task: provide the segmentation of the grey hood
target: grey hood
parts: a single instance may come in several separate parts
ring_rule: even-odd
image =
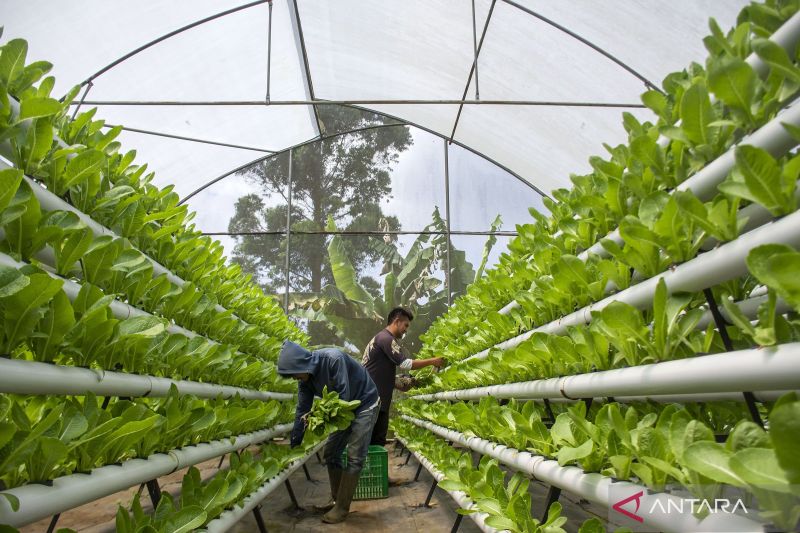
[[[293,375],[301,373],[306,373],[313,374],[316,366],[314,359],[314,355],[309,351],[295,343],[287,340],[283,342],[278,361],[278,374],[285,376]]]

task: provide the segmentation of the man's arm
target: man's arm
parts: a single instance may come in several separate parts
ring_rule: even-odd
[[[290,446],[293,447],[300,445],[303,439],[305,430],[305,422],[302,417],[309,412],[312,406],[314,394],[309,386],[302,382],[298,382],[298,402],[296,410],[296,414],[293,428],[291,434]]]
[[[412,359],[403,354],[398,342],[394,339],[389,342],[380,345],[381,349],[394,364],[404,370],[414,370],[433,365],[439,367],[443,367],[446,361],[442,358],[434,358],[419,360]]]
[[[444,366],[445,362],[444,358],[439,357],[437,358],[433,358],[418,360],[412,360],[410,368],[415,370],[429,366],[435,366],[440,368]]]

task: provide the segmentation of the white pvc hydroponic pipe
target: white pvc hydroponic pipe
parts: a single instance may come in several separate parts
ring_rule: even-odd
[[[176,386],[181,395],[191,394],[201,398],[213,399],[220,395],[226,398],[238,395],[244,399],[265,401],[272,400],[291,400],[295,396],[290,393],[270,392],[231,386],[182,380],[176,380],[160,377],[67,366],[23,360],[0,358],[0,392],[15,394],[48,395],[83,395],[90,392],[99,396],[146,397],[166,397],[172,384]]]
[[[495,385],[416,396],[411,398],[425,400],[477,400],[484,397],[531,399],[557,398],[578,399],[598,397],[654,396],[667,395],[697,395],[695,401],[705,401],[704,395],[712,393],[727,393],[747,391],[780,391],[796,389],[800,383],[800,343],[790,343],[774,347],[745,350],[681,359],[646,365],[532,381]]]
[[[676,187],[676,191],[690,191],[701,200],[705,201],[717,194],[717,186],[724,181],[735,165],[735,148],[744,145],[748,145],[764,149],[777,158],[782,157],[798,143],[782,124],[789,124],[795,126],[800,126],[800,105],[786,109],[768,123],[732,147],[723,154],[685,181]],[[609,257],[610,255],[601,244],[602,239],[577,256],[585,261],[589,255],[597,255],[601,257]],[[624,242],[619,233],[618,228],[604,238],[620,244]]]
[[[729,401],[732,402],[741,402],[744,400],[743,393],[739,392],[737,393],[682,394],[629,396],[614,396],[613,401],[619,403],[647,402],[666,403],[676,403],[719,402]],[[793,392],[800,395],[800,389],[796,390],[766,391],[757,391],[752,393],[754,397],[755,401],[764,403],[778,400],[781,396]],[[552,398],[548,400],[553,403],[561,403],[574,402],[575,400],[564,398]],[[612,397],[608,397],[610,402]]]
[[[178,470],[249,446],[289,432],[293,424],[282,424],[269,429],[238,436],[233,441],[229,438],[176,450],[163,454],[155,454],[145,459],[132,459],[117,465],[109,465],[92,470],[90,474],[74,474],[54,479],[52,486],[30,484],[4,491],[19,499],[20,506],[18,511],[13,511],[5,498],[0,498],[0,524],[7,524],[17,528],[85,504],[128,488],[172,473]]]
[[[445,475],[440,471],[424,456],[417,452],[411,452],[417,461],[422,464],[434,479],[438,483],[445,479]],[[467,494],[462,491],[448,491],[443,489],[462,509],[472,509],[476,507],[474,501],[469,498]],[[467,515],[473,520],[480,530],[486,533],[494,533],[499,531],[485,524],[485,520],[490,516],[486,513],[476,512]],[[404,446],[410,450],[405,439],[398,436],[397,438]]]
[[[40,205],[42,211],[66,211],[75,214],[93,233],[97,237],[106,235],[115,238],[120,238],[114,232],[96,221],[87,214],[78,209],[43,187],[37,182],[27,176],[22,177],[30,187]],[[181,288],[186,282],[146,254],[142,254],[153,266],[153,272],[154,276],[165,274],[170,282]],[[0,159],[0,169],[7,168],[16,168],[6,159]],[[9,99],[12,109],[18,109],[19,104],[14,98]]]
[[[795,106],[785,110],[748,137],[744,139],[678,186],[675,190],[682,191],[691,190],[700,200],[707,200],[716,194],[718,185],[726,178],[735,164],[734,152],[738,146],[749,145],[761,148],[769,152],[775,157],[781,157],[798,144],[782,124],[785,123],[800,127],[800,106]],[[624,243],[618,228],[578,255],[579,259],[586,261],[590,255],[597,255],[601,257],[606,257],[610,255],[600,242],[605,239],[609,239],[620,245]],[[750,223],[750,228],[759,220],[767,220],[772,217],[764,217],[761,209],[755,207],[750,209],[749,215],[756,214],[758,218]],[[514,300],[498,311],[504,315],[519,307],[518,301]],[[796,15],[792,20],[800,18]]]
[[[308,461],[308,459],[324,446],[325,440],[318,444],[304,457],[292,462],[278,474],[272,478],[255,491],[249,495],[232,509],[224,512],[218,517],[208,523],[205,529],[210,533],[222,533],[226,532],[254,509],[272,492],[277,488],[296,470]]]
[[[484,455],[492,457],[516,470],[529,474],[541,481],[608,508],[617,502],[612,494],[628,493],[635,494],[642,492],[640,501],[642,509],[652,509],[657,500],[664,509],[679,508],[683,507],[682,498],[664,493],[649,493],[645,486],[623,481],[615,482],[609,477],[596,473],[585,473],[579,468],[571,466],[562,467],[555,461],[551,460],[476,437],[468,437],[461,433],[437,425],[430,422],[402,415],[404,419],[418,426],[429,430],[443,438],[463,445]],[[763,524],[742,516],[724,513],[712,513],[700,521],[691,513],[662,514],[658,513],[643,513],[642,525],[660,531],[682,533],[688,531],[763,531]]]
[[[798,248],[800,243],[800,210],[759,227],[715,249],[700,255],[678,266],[672,270],[668,270],[570,314],[496,345],[492,349],[506,350],[517,346],[538,332],[560,335],[566,332],[567,327],[586,324],[592,320],[592,312],[601,310],[614,301],[624,302],[639,309],[645,309],[651,306],[659,280],[664,279],[668,294],[679,292],[697,292],[743,275],[747,273],[746,259],[751,249],[764,244],[783,244]],[[464,359],[483,358],[487,356],[490,348]]]
[[[33,179],[27,176],[22,177],[31,188],[43,211],[54,211],[58,210],[72,212],[89,228],[96,237],[107,235],[115,238],[120,238],[116,233],[96,221],[86,214],[46,189]],[[178,276],[145,253],[141,252],[147,261],[152,264],[154,277],[164,274],[171,283],[182,288],[187,282]],[[7,168],[15,168],[9,160],[0,155],[0,169]],[[11,107],[18,112],[19,103],[13,98],[9,98]],[[214,309],[220,313],[227,312],[223,306],[216,304]],[[67,146],[56,136],[56,140],[62,148]],[[234,317],[246,323],[248,323],[242,319],[233,313]],[[131,249],[137,249],[131,245]]]
[[[800,39],[800,12],[794,15],[768,38],[786,50],[791,58]],[[756,53],[751,53],[746,60],[761,78],[769,73],[769,65],[762,60]],[[585,260],[589,253],[606,254],[605,250],[598,240],[595,244],[584,252],[580,257]],[[505,315],[520,306],[513,300],[499,310],[500,315]],[[619,242],[619,232],[616,230],[605,237]],[[661,137],[658,143],[664,148],[670,139]],[[741,142],[738,144],[754,144],[752,138]],[[699,173],[689,179],[696,179]],[[680,185],[677,190],[685,190]],[[558,231],[556,237],[563,232]],[[715,185],[711,187],[713,193]]]
[[[184,393],[202,395],[208,394],[207,384],[202,384],[190,381],[174,381],[167,378],[149,377],[150,383],[146,384],[141,381],[125,382],[125,386],[132,386],[136,390],[143,386],[149,386],[152,394],[164,396],[166,395],[172,383],[178,383]],[[136,316],[153,316],[144,311],[117,300],[112,300],[110,307],[114,316],[122,320]],[[81,285],[73,281],[48,272],[51,277],[63,281],[62,288],[72,302],[77,298]],[[22,269],[25,265],[0,252],[0,265],[7,266],[18,269]],[[190,338],[197,336],[197,334],[171,323],[167,327],[167,331],[174,334],[180,334]],[[105,390],[111,390],[112,383],[122,383],[118,378],[122,373],[111,373],[112,377],[110,377],[108,383],[104,386]],[[87,376],[82,379],[82,383],[91,384],[91,378]],[[205,339],[214,344],[219,344],[216,340]],[[69,388],[71,384],[59,384]],[[36,380],[32,375],[31,380]],[[227,386],[217,385],[222,388]],[[56,371],[51,370],[50,374]],[[260,394],[260,391],[253,391]]]
[[[121,320],[133,317],[139,317],[154,316],[145,311],[118,300],[114,299],[109,306],[114,316]],[[70,300],[73,301],[77,298],[82,286],[80,283],[64,278],[52,272],[46,272],[53,278],[63,282],[62,289]],[[25,267],[25,263],[19,262],[4,253],[0,253],[0,265],[17,269],[21,269]],[[198,336],[196,333],[171,323],[166,327],[169,332],[183,335],[190,338]],[[216,341],[208,340],[211,342],[216,343]]]

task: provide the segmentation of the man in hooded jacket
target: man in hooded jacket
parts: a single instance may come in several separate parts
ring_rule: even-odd
[[[346,401],[361,400],[354,412],[355,418],[349,427],[333,433],[326,443],[324,457],[328,470],[331,492],[331,502],[316,509],[327,512],[322,518],[325,523],[340,523],[348,516],[349,509],[368,450],[373,429],[378,415],[380,403],[377,388],[364,367],[351,357],[337,349],[322,349],[311,352],[292,342],[284,341],[278,361],[278,374],[298,380],[298,402],[291,440],[292,448],[302,442],[305,430],[304,416],[310,411],[315,396],[322,396],[323,388],[327,386],[328,391],[336,391],[341,399]],[[347,468],[342,467],[342,453],[347,446]]]

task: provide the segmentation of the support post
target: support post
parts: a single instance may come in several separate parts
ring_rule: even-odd
[[[546,503],[541,518],[541,522],[545,523],[548,513],[550,506],[554,503],[559,499],[561,493],[561,489],[554,486],[550,486],[547,497]]]
[[[286,249],[285,272],[285,289],[284,310],[288,315],[289,309],[290,276],[291,224],[292,199],[293,163],[293,150],[289,149],[288,158],[289,156],[288,175],[288,193],[287,198],[288,202],[286,234]]]
[[[53,533],[58,522],[60,518],[60,513],[55,515],[54,515],[51,520],[47,530],[47,533]]]
[[[727,322],[724,318],[719,310],[712,291],[709,287],[702,291],[706,299],[711,313],[724,345],[726,351],[730,352],[734,350],[732,342],[727,331]],[[755,397],[751,391],[743,391],[743,396],[752,420],[764,429],[764,423],[758,411]]]
[[[423,468],[423,464],[421,463],[419,463],[418,468],[414,477],[414,481],[418,481],[419,476]]]
[[[549,399],[545,398],[544,397],[543,401],[547,415],[552,422],[556,421],[555,420],[555,416],[552,410],[552,407],[550,402]]]
[[[255,518],[259,533],[268,533],[264,523],[263,518],[260,512],[261,506],[260,504],[253,509],[253,513]],[[270,4],[271,6],[271,1]]]
[[[302,466],[305,476],[308,481],[313,481],[313,480],[308,469],[306,464],[304,463]]]
[[[154,479],[146,482],[146,486],[154,509],[156,509],[160,500],[161,496],[161,490],[159,485],[156,479]]]
[[[449,175],[449,150],[446,138],[443,143],[444,147],[445,185],[445,210],[447,238],[445,280],[447,291],[447,300],[448,310],[451,306],[452,302],[451,275],[451,250],[452,246],[451,239],[451,221],[450,198]]]
[[[217,469],[219,469],[221,468],[224,461],[225,456],[223,454],[221,457],[220,455],[220,460],[218,464]]]
[[[463,515],[458,513],[455,521],[451,529],[451,533],[456,533],[458,530],[463,519]]]
[[[408,465],[409,462],[412,455],[411,451],[409,450],[408,454],[405,461],[403,465],[404,466]]]
[[[439,482],[434,479],[424,504],[424,507],[430,507],[430,502],[433,496],[435,489]]]
[[[266,99],[266,103],[269,104],[270,102],[271,62],[272,20],[273,4],[272,0],[269,0],[268,5],[268,33],[267,68],[267,80]]]
[[[285,485],[289,494],[290,499],[292,503],[295,507],[296,509],[300,509],[300,507],[293,490],[289,480],[287,478],[285,481]]]

